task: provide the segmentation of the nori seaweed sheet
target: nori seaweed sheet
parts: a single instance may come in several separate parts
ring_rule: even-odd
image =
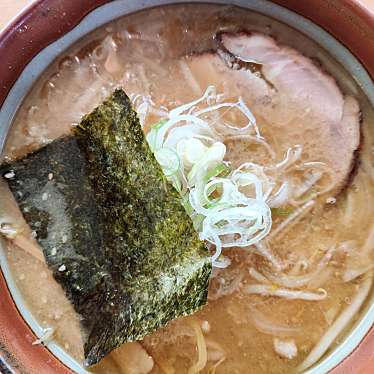
[[[37,234],[37,238],[43,249],[46,260],[56,279],[62,286],[81,318],[86,365],[93,365],[108,353],[125,342],[139,340],[175,318],[193,313],[206,303],[211,266],[208,250],[199,239],[191,221],[181,204],[177,191],[168,183],[148,146],[136,115],[124,90],[117,89],[114,94],[91,113],[85,116],[74,132],[74,136],[59,139],[23,159],[1,167],[2,175],[14,170],[15,176],[8,183],[28,223]]]

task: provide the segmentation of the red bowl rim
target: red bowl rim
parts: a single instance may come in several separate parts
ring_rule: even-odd
[[[0,35],[0,54],[2,61],[0,65],[0,108],[12,87],[26,66],[39,52],[77,26],[84,17],[95,9],[112,0],[37,0],[10,23]],[[327,31],[349,49],[359,59],[374,81],[374,14],[360,2],[355,0],[318,0],[310,1],[288,0],[272,0],[272,1],[309,19]],[[65,366],[43,346],[34,346],[30,344],[37,338],[23,319],[13,301],[3,275],[0,269],[0,372],[33,373],[71,373],[70,369]],[[363,373],[374,372],[374,329],[372,328],[353,353],[337,366],[332,372],[337,373]]]

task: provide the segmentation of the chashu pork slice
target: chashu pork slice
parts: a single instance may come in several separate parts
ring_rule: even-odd
[[[225,92],[242,97],[255,115],[261,130],[261,123],[267,123],[279,147],[284,152],[297,143],[303,147],[304,160],[323,162],[334,171],[334,194],[339,193],[351,180],[357,161],[357,153],[360,143],[360,108],[355,98],[343,95],[333,78],[321,70],[309,59],[290,47],[280,46],[270,37],[260,34],[237,34],[223,33],[218,36],[221,45],[219,50],[189,57],[187,62],[192,74],[202,87],[214,84],[219,92]],[[261,72],[252,72],[250,68],[245,68],[250,60],[261,64]]]

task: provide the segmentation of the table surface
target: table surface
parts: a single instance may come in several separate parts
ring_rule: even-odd
[[[25,7],[30,4],[36,0],[0,0],[0,30],[14,17]],[[374,0],[356,0],[356,1],[365,5],[374,12]],[[78,0],[70,0],[73,1],[80,1]],[[313,1],[309,0],[307,1]]]

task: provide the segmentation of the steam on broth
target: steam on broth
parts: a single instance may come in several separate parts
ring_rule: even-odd
[[[255,118],[259,134],[253,126],[248,133],[235,130],[246,127],[246,118],[240,110],[224,107],[211,112],[209,123],[220,135],[213,139],[225,145],[224,159],[233,170],[248,162],[247,169],[269,188],[267,204],[271,207],[272,227],[263,240],[249,247],[222,246],[221,268],[215,268],[210,284],[207,306],[192,316],[176,320],[138,343],[126,344],[105,358],[94,370],[100,373],[247,373],[250,366],[252,373],[285,373],[302,371],[312,365],[341,342],[345,334],[359,318],[370,295],[372,279],[374,235],[373,216],[373,109],[354,81],[337,62],[313,42],[289,27],[263,16],[237,8],[208,5],[184,5],[157,8],[125,17],[92,33],[53,64],[33,88],[17,114],[4,153],[6,159],[17,159],[66,133],[118,86],[122,86],[130,94],[146,133],[151,134],[153,125],[168,117],[173,110],[203,97],[205,102],[191,105],[191,116],[213,105],[242,102]],[[45,265],[9,241],[7,253],[9,266],[30,311],[46,330],[45,340],[54,339],[74,358],[83,362],[82,342],[78,318],[69,302]],[[15,222],[32,236],[5,184],[1,182],[1,222]],[[283,63],[289,53],[297,63],[308,65],[316,78],[303,86],[303,75],[276,75],[288,66]],[[359,146],[359,109],[362,114],[360,164],[355,166],[354,150]],[[280,61],[260,61],[262,47],[272,52]],[[194,142],[188,157],[202,148],[200,142]],[[231,132],[218,126],[222,121],[235,127]],[[219,31],[222,54],[215,53]],[[236,235],[222,244],[238,243]],[[232,56],[239,57],[247,63],[242,65]],[[322,96],[314,107],[316,95]],[[356,175],[351,174],[352,165],[356,168]],[[235,33],[247,29],[249,34]]]

